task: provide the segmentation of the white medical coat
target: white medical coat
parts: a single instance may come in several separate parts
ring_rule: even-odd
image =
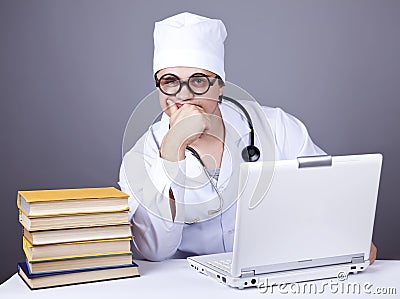
[[[188,153],[185,160],[173,163],[159,157],[159,146],[169,127],[169,117],[164,113],[160,122],[154,123],[129,152],[124,156],[120,171],[120,177],[119,184],[122,191],[130,195],[129,202],[130,210],[129,219],[133,224],[132,228],[134,257],[157,261],[166,259],[181,252],[191,255],[216,253],[232,251],[236,212],[236,202],[228,199],[235,199],[237,194],[237,182],[233,179],[233,165],[242,163],[241,151],[248,143],[250,130],[246,119],[241,112],[225,104],[221,104],[220,108],[226,130],[225,143],[217,187],[223,193],[224,205],[223,213],[219,213],[209,220],[191,224],[186,224],[176,219],[193,219],[203,212],[182,208],[179,204],[202,202],[208,198],[215,198],[207,203],[209,208],[218,208],[218,198],[210,183],[196,188],[185,188],[185,183],[176,183],[180,180],[185,181],[179,174],[171,175],[177,169],[190,176],[201,174],[202,169],[198,160]],[[326,154],[313,143],[303,123],[291,115],[278,108],[263,107],[255,110],[268,120],[272,137],[272,143],[269,147],[274,149],[275,160],[295,159],[300,156],[309,156]],[[177,207],[175,222],[171,220],[169,201],[169,189],[173,191]],[[254,128],[256,135],[262,126],[255,124]],[[235,134],[230,134],[231,128],[235,129]],[[167,167],[172,167],[173,171],[166,171]],[[233,141],[227,146],[227,139]],[[260,161],[263,161],[263,147]],[[255,144],[259,146],[257,138]]]

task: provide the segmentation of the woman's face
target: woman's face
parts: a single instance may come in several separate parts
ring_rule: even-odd
[[[223,84],[219,84],[219,80],[216,80],[214,84],[212,84],[207,92],[201,95],[196,95],[184,84],[181,89],[176,95],[170,96],[165,94],[159,89],[159,93],[160,105],[164,112],[169,116],[171,115],[170,109],[168,107],[167,100],[171,100],[176,105],[178,109],[184,104],[189,104],[196,105],[202,108],[206,113],[220,115],[217,102],[219,97],[223,94]],[[189,67],[171,67],[160,70],[157,74],[157,79],[159,79],[166,74],[172,74],[178,77],[182,81],[186,81],[194,74],[203,74],[209,77],[211,81],[217,76],[213,73],[204,69]]]

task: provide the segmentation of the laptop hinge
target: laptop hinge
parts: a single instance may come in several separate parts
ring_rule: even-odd
[[[241,273],[241,277],[244,278],[251,277],[255,276],[255,271],[253,270],[249,270],[251,271],[242,271]]]
[[[351,263],[364,263],[364,257],[363,255],[361,256],[352,257]]]
[[[297,158],[298,162],[298,168],[318,167],[327,166],[332,166],[332,156],[328,155],[322,155],[320,156],[307,156],[299,157]]]

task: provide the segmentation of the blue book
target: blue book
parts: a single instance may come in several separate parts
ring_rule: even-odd
[[[44,273],[30,273],[29,269],[25,261],[21,263],[18,263],[18,273],[28,286],[30,289],[37,289],[85,283],[99,281],[111,280],[125,278],[135,277],[139,276],[138,265],[134,263],[115,266],[90,268],[62,271],[55,271]]]

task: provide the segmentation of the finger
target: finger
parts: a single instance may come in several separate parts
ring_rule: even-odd
[[[375,243],[371,243],[370,252],[370,258],[369,256],[370,264],[371,264],[375,261],[377,254],[377,249],[375,245],[373,244]]]
[[[178,109],[174,102],[173,101],[168,99],[166,102],[167,102],[168,107],[169,111],[170,109],[171,115],[175,113]]]

